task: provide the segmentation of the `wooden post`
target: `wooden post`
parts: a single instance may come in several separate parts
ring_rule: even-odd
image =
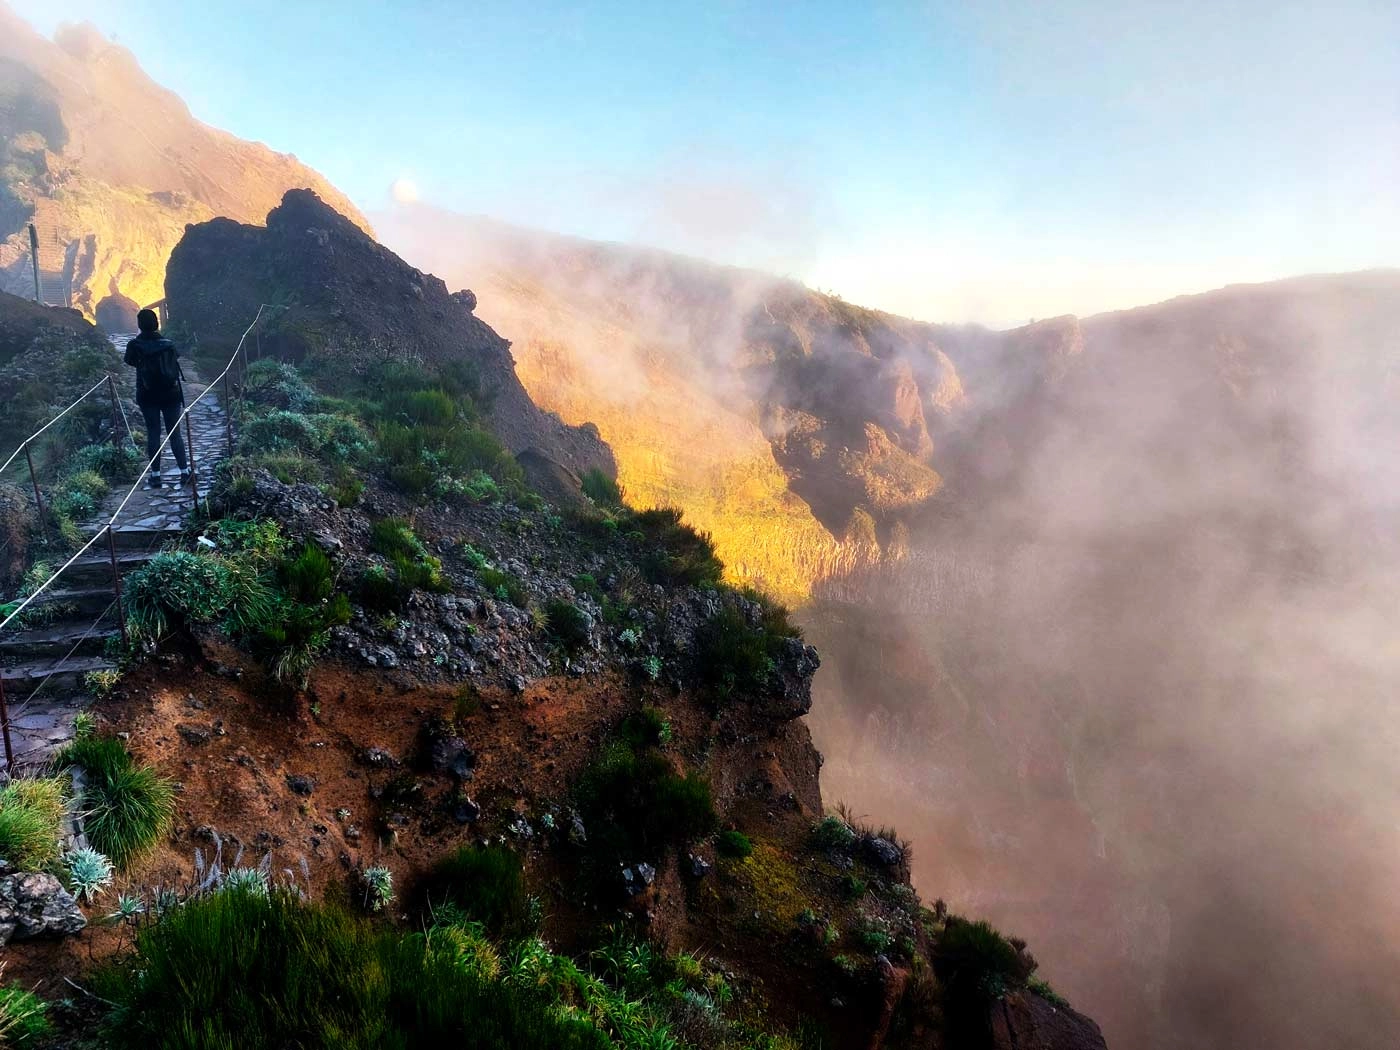
[[[3,729],[3,741],[5,757],[5,767],[7,774],[12,774],[14,769],[14,760],[11,739],[9,713],[4,691],[3,676],[0,676],[0,729]]]
[[[28,228],[32,257],[32,264],[35,294],[35,303],[42,303],[40,283],[39,250],[37,232],[34,223],[29,223]]]
[[[198,479],[194,443],[191,424],[192,410],[185,412],[185,418],[187,453],[191,476],[191,482],[193,509],[196,517],[198,513]]]
[[[231,457],[233,453],[232,420],[232,402],[229,395],[229,389],[228,370],[226,370],[223,377],[223,395],[224,401],[223,408],[226,424],[226,435],[228,452]]]
[[[121,417],[113,376],[108,372],[107,379],[111,401],[113,430],[113,445],[119,445],[123,443],[123,438],[127,436],[121,424]]]
[[[124,647],[129,644],[125,619],[119,568],[115,551],[114,538],[110,521],[106,529],[116,607],[121,638]]]
[[[48,538],[48,532],[45,509],[29,447],[29,439],[25,440],[23,447],[30,474],[40,522],[46,542]]]

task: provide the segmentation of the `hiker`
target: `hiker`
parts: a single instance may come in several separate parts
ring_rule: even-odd
[[[179,485],[187,484],[191,477],[185,445],[178,426],[183,404],[182,376],[176,346],[159,332],[159,318],[151,309],[142,309],[137,316],[140,334],[127,343],[124,362],[136,368],[137,386],[136,399],[145,420],[149,469],[146,485],[151,488],[161,488],[160,455],[162,420],[170,435],[170,445],[179,469]]]

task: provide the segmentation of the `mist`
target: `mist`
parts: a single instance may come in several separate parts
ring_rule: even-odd
[[[893,335],[848,327],[849,344],[827,340],[807,352],[905,357],[920,380],[942,488],[918,510],[881,523],[881,547],[864,547],[792,508],[801,480],[769,502],[714,478],[775,471],[758,420],[804,392],[776,389],[752,320],[796,317],[779,308],[806,295],[798,285],[643,250],[598,245],[413,208],[374,218],[387,241],[452,282],[474,286],[480,314],[510,339],[530,394],[572,422],[594,419],[617,450],[625,484],[641,502],[677,502],[705,527],[730,515],[746,527],[722,536],[722,550],[741,577],[781,591],[792,575],[765,579],[777,534],[808,537],[780,550],[810,586],[796,600],[809,637],[824,655],[810,723],[824,757],[824,793],[913,840],[915,880],[925,898],[987,920],[1029,941],[1043,975],[1102,1026],[1111,1046],[1161,1048],[1393,1047],[1400,1032],[1400,787],[1392,771],[1400,725],[1392,712],[1400,676],[1400,276],[1391,271],[1242,287],[1079,321],[1068,317],[1007,333],[890,322]],[[947,359],[963,389],[935,419],[934,356]],[[629,486],[629,463],[670,480]]]

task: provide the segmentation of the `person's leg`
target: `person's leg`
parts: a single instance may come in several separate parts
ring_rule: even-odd
[[[180,417],[183,406],[179,403],[170,406],[166,406],[162,410],[166,427],[171,436],[170,444],[174,457],[179,468],[182,472],[188,470],[186,450],[180,423]]]
[[[146,433],[146,452],[150,471],[158,474],[160,467],[159,451],[161,440],[161,411],[158,405],[140,405],[144,421]]]

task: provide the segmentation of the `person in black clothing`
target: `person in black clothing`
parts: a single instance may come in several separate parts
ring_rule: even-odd
[[[163,422],[170,435],[170,445],[179,469],[179,485],[187,484],[190,478],[185,445],[179,429],[179,418],[183,404],[182,375],[178,360],[178,351],[172,342],[160,334],[158,317],[152,310],[142,309],[137,317],[140,334],[127,343],[124,360],[136,369],[137,385],[136,399],[144,418],[147,437],[147,456],[150,464],[147,487],[158,488],[162,485],[159,454]]]

